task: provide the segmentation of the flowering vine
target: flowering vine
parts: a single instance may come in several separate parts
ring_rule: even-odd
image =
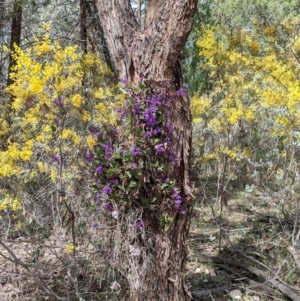
[[[105,130],[110,134],[104,136],[94,127],[90,128],[90,132],[97,135],[97,142],[92,151],[88,149],[85,160],[90,164],[93,175],[94,206],[97,211],[101,211],[105,214],[109,211],[114,212],[140,208],[142,218],[137,223],[136,230],[141,230],[151,220],[150,228],[158,226],[167,231],[175,212],[186,213],[181,209],[183,201],[180,190],[176,185],[176,181],[172,179],[171,166],[176,164],[177,159],[171,146],[171,141],[174,128],[164,117],[168,114],[170,103],[173,99],[171,95],[165,93],[161,95],[151,94],[141,82],[138,88],[130,85],[123,81],[126,100],[123,107],[118,110],[118,118],[115,126]],[[185,90],[182,89],[176,93],[182,94]]]

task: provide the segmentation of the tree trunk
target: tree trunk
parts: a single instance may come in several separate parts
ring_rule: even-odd
[[[6,5],[5,0],[0,0],[0,46],[2,50],[4,46],[4,29],[6,9]],[[4,51],[1,50],[0,53],[0,90],[2,87],[3,70],[4,62]]]
[[[142,28],[141,19],[141,0],[138,0],[137,3],[137,18],[139,25],[140,23],[140,28]]]
[[[112,71],[115,71],[111,60],[110,55],[105,38],[100,18],[98,12],[97,8],[94,1],[85,1],[87,13],[87,16],[89,21],[87,25],[87,35],[88,43],[87,47],[89,51],[97,52],[98,57],[104,61]]]
[[[180,55],[191,29],[198,0],[150,0],[148,4],[145,29],[141,30],[140,26],[134,15],[128,0],[96,0],[97,6],[114,67],[120,78],[125,77],[130,83],[138,83],[142,78],[154,94],[159,94],[168,89],[168,93],[175,94],[182,86],[182,77],[180,63]],[[146,300],[177,301],[191,300],[190,295],[185,283],[185,262],[187,254],[187,244],[188,230],[191,207],[191,190],[189,180],[189,164],[191,133],[191,117],[189,99],[184,95],[179,95],[171,104],[169,115],[164,117],[174,126],[173,138],[171,147],[175,151],[178,161],[177,165],[173,167],[173,174],[184,198],[184,202],[181,210],[187,214],[177,212],[169,230],[165,232],[158,229],[151,233],[154,238],[153,245],[149,247],[149,254],[152,258],[152,265],[149,266],[147,284],[147,292],[142,289],[143,283],[139,286],[129,283],[131,287],[131,300],[138,301]]]
[[[84,0],[80,0],[80,43],[81,49],[85,54],[87,51],[87,16],[86,1]]]
[[[13,52],[14,51],[14,47],[15,45],[19,46],[20,44],[21,34],[22,14],[22,5],[19,0],[15,0],[13,6],[13,15],[11,33],[10,47],[10,51]],[[12,79],[10,77],[11,70],[14,65],[15,65],[15,61],[12,55],[10,53],[9,61],[9,65],[7,82],[7,86],[8,86],[13,83]]]

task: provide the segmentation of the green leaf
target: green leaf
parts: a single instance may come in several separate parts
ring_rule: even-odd
[[[211,235],[210,234],[209,239],[211,242],[215,240],[216,238],[216,236]]]
[[[137,183],[138,182],[132,181],[131,181],[129,185],[129,187],[132,187],[130,188],[136,187]]]
[[[127,92],[124,88],[120,87],[119,89],[122,93],[127,94]]]
[[[162,183],[164,184],[160,185],[160,188],[163,189],[169,186],[169,184],[167,183]]]
[[[157,161],[151,165],[154,167],[157,168],[159,167],[159,162]]]
[[[114,174],[119,175],[121,173],[121,169],[117,167],[113,167],[115,168],[111,168],[107,171],[111,174]]]
[[[164,231],[167,232],[169,230],[170,226],[170,224],[165,224],[164,227]]]
[[[142,82],[138,82],[140,83],[138,84],[140,89],[145,90],[146,88],[146,87]]]
[[[138,126],[135,130],[136,137],[137,136],[139,137],[142,136],[142,129],[139,127]]]
[[[153,197],[150,201],[151,205],[152,204],[157,200],[157,197]]]

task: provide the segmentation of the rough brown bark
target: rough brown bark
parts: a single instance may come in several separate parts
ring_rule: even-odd
[[[167,89],[169,93],[174,93],[182,87],[182,79],[180,63],[180,55],[192,26],[194,14],[196,10],[197,0],[150,0],[148,4],[145,29],[141,30],[140,26],[135,17],[128,0],[95,0],[98,9],[114,67],[120,78],[125,77],[132,83],[136,83],[143,79],[154,93],[159,94]],[[189,180],[189,164],[191,133],[191,116],[188,96],[178,96],[172,103],[169,116],[165,116],[174,127],[172,146],[176,153],[178,161],[172,172],[185,197],[183,208],[186,214],[175,213],[173,223],[168,231],[164,232],[157,229],[152,233],[153,245],[149,247],[149,254],[153,259],[153,263],[149,270],[148,285],[149,289],[145,294],[140,287],[131,286],[131,300],[138,301],[146,300],[177,301],[190,300],[190,295],[185,284],[185,261],[187,254],[187,241],[191,204],[191,190]]]
[[[22,15],[22,6],[20,2],[21,1],[15,0],[13,6],[13,14],[12,23],[11,34],[10,47],[10,51],[13,52],[14,50],[14,45],[20,46],[21,33]],[[11,68],[15,65],[15,61],[12,55],[10,55],[9,60],[9,69],[7,82],[7,86],[8,86],[13,83],[12,79],[10,77]]]
[[[141,3],[142,5],[141,0],[138,0],[137,3],[137,18],[140,25],[141,28]]]
[[[86,53],[87,51],[87,16],[86,1],[84,0],[80,0],[80,40],[81,50]]]
[[[100,18],[98,12],[97,8],[94,1],[86,1],[87,17],[88,17],[87,28],[88,50],[91,51],[96,52],[99,58],[106,62],[106,63],[112,71],[115,71],[111,60],[110,55],[105,38]]]
[[[0,45],[1,49],[3,49],[4,43],[4,23],[6,11],[6,5],[5,0],[0,0]],[[3,75],[4,57],[4,52],[2,51],[0,51],[0,80],[1,82],[2,81]],[[0,81],[0,87],[2,86],[2,84]]]

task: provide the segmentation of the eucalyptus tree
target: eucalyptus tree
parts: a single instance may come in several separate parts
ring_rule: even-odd
[[[166,232],[161,226],[150,220],[146,221],[151,225],[151,233],[145,233],[147,242],[152,241],[147,252],[151,259],[152,265],[148,267],[148,283],[131,284],[131,300],[149,300],[176,301],[191,300],[185,281],[185,261],[187,254],[187,238],[191,207],[192,192],[189,180],[190,168],[189,164],[191,136],[191,116],[189,98],[183,91],[183,82],[180,61],[181,53],[192,27],[194,14],[196,10],[197,0],[149,0],[147,6],[145,25],[140,24],[141,18],[136,16],[129,0],[117,0],[111,1],[97,0],[96,3],[114,68],[120,78],[124,78],[132,84],[137,86],[142,79],[152,94],[160,95],[166,93],[174,95],[174,99],[169,107],[169,111],[164,117],[173,128],[173,136],[169,147],[173,149],[178,162],[172,168],[171,172],[176,181],[179,190],[177,194],[183,198],[182,211],[169,212],[172,217],[172,223]],[[158,199],[155,204],[159,207],[162,200]],[[145,287],[150,288],[145,292]]]

